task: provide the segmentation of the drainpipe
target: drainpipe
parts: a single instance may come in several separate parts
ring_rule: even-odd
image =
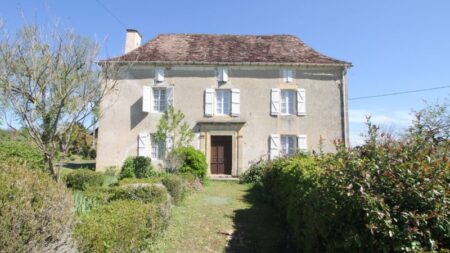
[[[345,66],[342,73],[341,91],[342,97],[342,112],[343,120],[342,124],[343,128],[343,139],[345,147],[348,148],[352,145],[350,145],[349,134],[349,129],[348,108],[348,100],[347,93],[348,95],[347,84],[347,66]]]

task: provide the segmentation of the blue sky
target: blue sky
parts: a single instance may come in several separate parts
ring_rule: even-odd
[[[76,32],[102,42],[103,46],[102,56],[113,56],[122,54],[126,28],[134,28],[140,31],[145,42],[160,33],[270,34],[294,34],[320,52],[336,58],[352,62],[355,66],[348,72],[349,98],[378,94],[450,85],[450,1],[443,0],[423,1],[415,0],[403,1],[381,0],[374,1],[348,0],[268,1],[264,0],[192,1],[144,1],[80,0],[76,1],[40,0],[27,1],[9,0],[1,3],[0,16],[5,20],[10,31],[14,31],[26,22],[48,25],[59,21],[65,26],[73,28]],[[349,101],[350,128],[353,144],[360,141],[359,135],[364,129],[364,116],[371,114],[375,123],[399,129],[409,124],[411,110],[423,107],[425,100],[431,102],[444,100],[450,92],[450,88],[433,91],[371,99]],[[112,14],[107,11],[102,5],[106,6]]]

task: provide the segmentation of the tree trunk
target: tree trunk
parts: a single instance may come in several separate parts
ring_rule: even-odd
[[[53,159],[54,159],[53,156],[49,155],[50,154],[45,154],[44,161],[47,165],[48,169],[50,172],[53,179],[54,180],[57,182],[59,181],[59,170],[55,170],[54,162]]]

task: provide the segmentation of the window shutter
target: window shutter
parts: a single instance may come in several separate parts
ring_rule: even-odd
[[[235,116],[236,117],[240,115],[240,90],[238,89],[231,89],[231,116]]]
[[[305,151],[307,150],[307,136],[305,135],[298,135],[297,138],[297,146],[298,150]]]
[[[140,133],[138,136],[138,156],[146,156],[146,149],[148,141],[148,134],[144,133]]]
[[[171,86],[166,88],[166,94],[167,106],[173,106],[174,98],[174,86]]]
[[[163,82],[164,80],[164,68],[155,68],[155,80],[159,82]]]
[[[306,115],[306,96],[305,89],[298,89],[297,92],[297,115]]]
[[[281,143],[280,145],[280,135],[273,134],[271,135],[270,136],[270,152],[269,157],[270,155],[270,160],[276,159],[279,155]]]
[[[271,90],[271,115],[278,115],[280,110],[280,89],[274,88],[272,89]]]
[[[227,82],[228,80],[228,69],[226,68],[218,68],[218,81],[223,82]]]
[[[144,112],[150,112],[152,107],[152,88],[149,86],[144,86],[143,89],[142,106],[143,113]]]
[[[193,147],[197,149],[198,150],[200,150],[200,133],[194,133]]]
[[[213,117],[213,109],[214,93],[214,89],[211,89],[209,88],[205,90],[205,94],[204,109],[205,116],[211,117],[212,115]]]

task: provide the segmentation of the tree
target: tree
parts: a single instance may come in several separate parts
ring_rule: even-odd
[[[188,146],[192,140],[194,136],[193,132],[189,125],[185,122],[183,122],[185,115],[179,110],[174,110],[173,106],[169,106],[166,111],[163,117],[160,119],[155,136],[156,141],[161,142],[169,142],[173,149],[183,146]]]
[[[1,108],[6,111],[5,118],[9,116],[11,121],[5,119],[5,122],[15,122],[26,130],[33,142],[42,154],[49,170],[55,180],[59,180],[61,164],[55,167],[55,160],[59,155],[60,161],[66,156],[73,143],[73,132],[77,129],[76,125],[85,125],[92,117],[92,113],[98,106],[102,98],[112,90],[116,83],[114,76],[117,72],[117,68],[110,62],[102,62],[100,66],[97,62],[97,56],[99,52],[99,45],[84,37],[78,35],[69,30],[45,32],[36,26],[28,25],[19,30],[11,39],[5,28],[1,28],[2,34],[0,38],[0,98]],[[12,123],[7,124],[14,127]]]

